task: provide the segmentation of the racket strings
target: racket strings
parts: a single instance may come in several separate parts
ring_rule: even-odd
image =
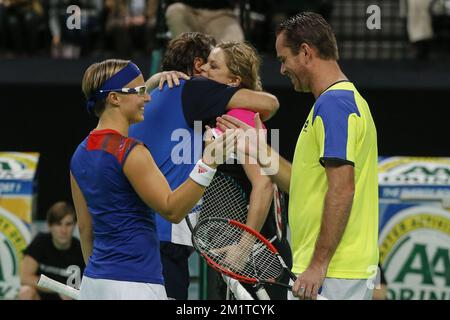
[[[223,269],[246,278],[268,281],[277,279],[282,274],[282,267],[277,257],[262,241],[252,234],[241,228],[224,221],[213,220],[200,224],[196,229],[197,246],[200,251]]]
[[[196,221],[199,222],[210,217],[216,217],[230,219],[245,223],[247,218],[248,209],[247,204],[247,200],[241,188],[233,182],[233,181],[222,174],[217,173],[210,185],[206,190],[204,195],[202,204]]]

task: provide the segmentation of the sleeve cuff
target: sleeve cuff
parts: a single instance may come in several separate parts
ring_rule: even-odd
[[[324,167],[325,167],[325,163],[328,162],[336,163],[344,165],[350,165],[354,167],[355,166],[354,162],[345,159],[330,157],[321,157],[319,160],[320,164]]]

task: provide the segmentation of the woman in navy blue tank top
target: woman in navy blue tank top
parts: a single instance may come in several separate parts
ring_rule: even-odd
[[[72,194],[77,214],[83,255],[86,266],[80,290],[80,299],[166,299],[159,250],[159,242],[155,228],[155,212],[158,212],[171,222],[179,223],[196,204],[213,178],[217,165],[223,162],[224,158],[216,159],[211,155],[204,154],[191,173],[189,179],[173,192],[165,178],[156,165],[149,150],[139,141],[128,137],[128,128],[132,124],[143,120],[144,104],[151,100],[145,88],[144,78],[136,65],[130,61],[118,60],[107,60],[91,65],[85,72],[82,84],[83,92],[88,100],[87,105],[88,111],[95,114],[99,119],[97,127],[91,132],[77,148],[71,160],[70,171]],[[226,141],[225,157],[232,152],[235,137],[235,133],[215,139],[208,151]]]

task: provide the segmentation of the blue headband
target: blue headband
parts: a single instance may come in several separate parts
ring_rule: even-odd
[[[140,75],[141,75],[141,72],[137,66],[133,62],[129,62],[125,67],[115,74],[110,78],[106,80],[102,86],[90,96],[87,102],[86,106],[89,113],[92,113],[94,107],[96,102],[106,98],[109,92],[99,92],[102,90],[120,89]]]

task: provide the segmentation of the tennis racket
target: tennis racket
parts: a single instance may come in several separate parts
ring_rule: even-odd
[[[194,217],[188,214],[185,219],[193,237],[193,232],[195,224],[208,218],[215,217],[229,218],[240,222],[245,223],[247,219],[248,209],[248,203],[246,195],[239,183],[235,179],[217,171],[214,177],[210,184],[206,189],[199,206],[199,209]],[[224,276],[223,278],[228,287],[233,293],[236,299],[241,300],[253,300],[252,296],[247,291],[239,282],[234,279]]]
[[[52,291],[66,296],[71,298],[75,300],[79,300],[79,290],[76,289],[67,285],[65,285],[46,276],[45,275],[41,275],[37,284],[37,286],[43,288],[48,289]]]
[[[238,182],[234,179],[220,172],[216,172],[214,177],[210,184],[206,189],[201,201],[197,215],[195,220],[188,215],[185,219],[191,231],[192,232],[196,223],[211,217],[217,217],[230,219],[245,223],[247,219],[248,209],[248,204],[246,194]]]
[[[284,272],[287,272],[291,279],[295,281],[297,277],[287,266],[275,247],[265,238],[258,232],[250,228],[241,222],[229,219],[211,217],[198,222],[193,231],[193,244],[195,248],[212,268],[225,275],[241,282],[252,284],[256,286],[273,285],[279,285],[291,290],[293,286],[276,281],[282,276]]]

